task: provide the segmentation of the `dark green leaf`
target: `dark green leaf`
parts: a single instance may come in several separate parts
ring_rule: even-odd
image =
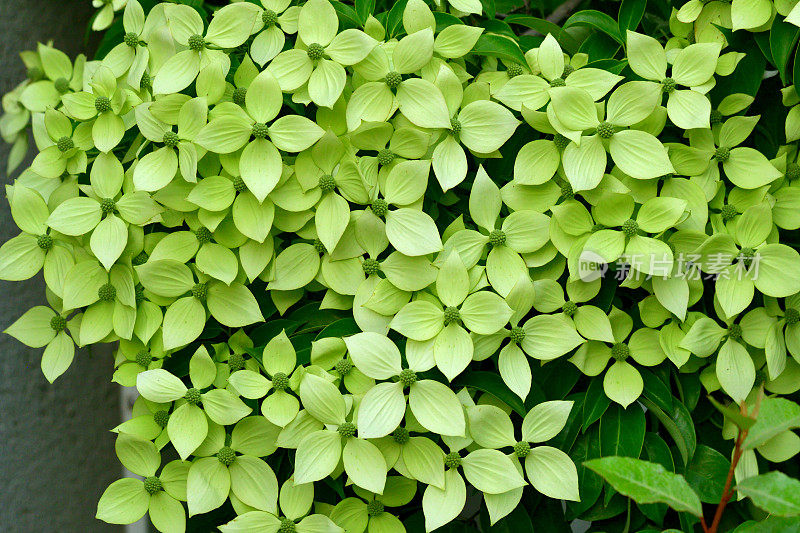
[[[356,12],[360,20],[362,26],[365,24],[369,17],[369,16],[373,14],[375,7],[375,0],[355,0],[354,4]]]
[[[494,19],[496,14],[495,0],[481,0],[482,8],[487,17]]]
[[[583,405],[582,416],[583,414],[583,430],[585,431],[605,413],[611,402],[606,395],[603,388],[602,381],[596,379],[590,381]]]
[[[719,452],[707,446],[699,444],[694,455],[684,473],[686,479],[704,503],[717,503],[721,499],[730,465],[730,461]]]
[[[776,19],[773,23],[770,31],[769,40],[773,63],[779,71],[782,81],[787,85],[787,68],[789,59],[792,55],[795,45],[800,34],[800,28],[792,24]]]
[[[670,413],[664,411],[654,403],[643,396],[639,401],[652,412],[665,427],[670,434],[674,441],[683,461],[683,464],[687,464],[695,452],[696,444],[696,435],[693,421],[686,407],[680,402],[675,399],[673,401],[673,409]]]
[[[526,61],[522,52],[517,43],[510,39],[499,35],[487,34],[482,34],[473,48],[472,53],[479,55],[489,56],[498,58],[505,62],[518,63],[516,64],[525,65]]]
[[[688,512],[696,516],[702,516],[702,508],[700,500],[683,477],[668,471],[659,464],[627,457],[603,457],[605,458],[591,460],[583,464],[607,480],[618,492],[631,498],[640,503],[665,503],[679,512]]]
[[[582,53],[589,55],[589,61],[593,63],[614,58],[621,47],[615,40],[603,33],[593,33],[583,42],[579,50]]]
[[[667,412],[672,411],[673,397],[667,385],[653,373],[649,370],[640,368],[639,371],[643,378],[644,386],[643,395],[657,405],[663,410]]]
[[[447,13],[440,12],[436,11],[438,12],[434,12],[434,16],[436,23],[437,29],[437,33],[449,26],[459,24],[464,24],[461,20],[454,16]]]
[[[556,39],[564,50],[573,54],[578,50],[579,44],[577,40],[568,33],[563,31],[561,27],[544,19],[534,17],[525,15],[510,15],[504,19],[506,23],[520,25],[534,30],[543,35],[552,34]]]
[[[384,25],[387,31],[389,37],[393,37],[404,31],[402,23],[402,16],[408,0],[397,0],[392,7],[388,14]]]
[[[596,502],[602,492],[603,482],[599,476],[582,464],[586,461],[600,457],[599,429],[595,427],[578,439],[570,452],[570,456],[573,460],[577,469],[580,494],[580,502],[567,502],[567,509],[570,517],[574,518],[582,514]]]
[[[358,15],[352,7],[346,4],[336,1],[332,1],[331,3],[336,11],[340,22],[340,29],[356,28],[360,28],[362,24]]]
[[[647,0],[622,0],[618,16],[619,28],[621,35],[625,35],[626,30],[635,30],[641,21],[647,6]]]
[[[361,331],[353,318],[343,318],[327,326],[316,336],[315,340],[328,337],[343,337],[356,334]]]
[[[600,448],[602,457],[615,456],[622,456],[638,458],[641,452],[644,440],[646,422],[644,412],[638,404],[634,403],[625,410],[617,404],[611,405],[600,420]]]
[[[622,45],[626,43],[620,31],[619,26],[615,20],[607,14],[594,10],[584,10],[574,14],[564,23],[563,28],[566,29],[573,26],[588,26],[596,29],[604,33]]]
[[[648,432],[645,436],[644,445],[644,450],[648,460],[652,462],[660,464],[665,467],[668,471],[675,471],[674,461],[669,447],[665,441],[656,433],[652,432]]]
[[[523,403],[518,396],[509,389],[505,384],[499,374],[494,372],[482,371],[472,371],[460,375],[453,383],[452,388],[457,389],[464,386],[474,388],[483,392],[489,393],[505,403],[523,417],[527,412]]]

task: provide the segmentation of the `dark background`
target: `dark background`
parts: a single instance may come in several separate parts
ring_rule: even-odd
[[[28,348],[6,334],[0,334],[0,530],[7,532],[59,531],[64,533],[122,531],[122,527],[108,525],[94,519],[96,503],[106,486],[120,476],[121,468],[114,455],[114,437],[108,430],[117,425],[120,417],[118,387],[111,383],[112,361],[108,352],[94,347],[94,353],[79,351],[71,368],[51,386],[42,375],[39,364],[42,350]],[[81,51],[91,58],[93,39],[85,41],[87,24],[94,11],[89,0],[0,0],[0,93],[4,94],[25,78],[25,69],[17,53],[23,50],[36,48],[36,42],[53,39],[54,45],[73,58]],[[43,280],[38,276],[26,282],[0,282],[0,332],[7,327],[31,306],[45,304]],[[3,191],[0,201],[0,244],[17,234]],[[5,173],[8,147],[0,141],[0,174],[3,187],[14,180]]]

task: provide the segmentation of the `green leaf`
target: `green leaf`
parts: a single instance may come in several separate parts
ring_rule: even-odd
[[[527,64],[524,56],[518,44],[512,40],[502,36],[490,34],[481,35],[473,48],[472,53],[485,56],[496,57],[506,62],[516,63],[522,65]]]
[[[535,30],[543,35],[552,34],[566,52],[573,54],[577,51],[579,44],[568,32],[564,32],[558,25],[543,19],[521,14],[510,14],[503,20],[509,24],[517,24]]]
[[[743,430],[748,430],[755,424],[756,420],[754,417],[744,415],[737,409],[731,406],[722,404],[710,396],[708,398],[712,405],[739,428]]]
[[[730,461],[718,451],[705,445],[699,444],[695,453],[684,473],[686,480],[698,495],[701,501],[705,503],[718,503],[722,496],[728,472],[730,468]]]
[[[619,26],[615,20],[607,14],[594,10],[583,10],[574,14],[564,23],[563,28],[566,29],[573,26],[588,26],[596,29],[606,34],[622,45],[624,45],[624,40]]]
[[[461,374],[452,384],[455,390],[461,387],[470,387],[491,394],[513,409],[517,413],[523,417],[526,413],[526,409],[520,398],[505,385],[501,376],[493,372],[483,371],[472,371]]]
[[[602,457],[613,456],[624,456],[638,458],[641,452],[644,439],[646,423],[644,412],[639,405],[634,404],[625,409],[614,403],[608,409],[600,420],[600,448]]]
[[[772,397],[763,400],[756,417],[756,422],[752,425],[744,442],[744,449],[751,449],[763,444],[772,438],[783,432],[800,426],[800,405],[784,398]]]
[[[756,506],[771,514],[781,516],[795,516],[800,515],[800,481],[790,477],[777,470],[763,475],[749,477],[737,485],[737,491],[750,498]]]
[[[623,0],[621,3],[618,16],[619,27],[621,34],[628,30],[636,30],[644,15],[647,5],[647,0]]]
[[[375,7],[375,0],[355,0],[354,4],[356,12],[360,21],[362,26],[365,24],[369,16],[373,14]]]
[[[633,499],[638,503],[665,503],[677,511],[682,512],[688,512],[699,517],[703,516],[701,503],[697,495],[682,476],[669,472],[661,465],[636,459],[623,457],[603,457],[605,458],[590,460],[583,464],[603,477],[620,493]]]
[[[603,389],[602,380],[596,379],[590,381],[583,404],[583,413],[582,411],[583,421],[582,426],[584,432],[595,422],[601,418],[611,404],[611,400],[607,397]]]
[[[682,458],[684,464],[687,464],[695,452],[697,440],[694,423],[688,410],[681,402],[673,399],[673,410],[670,412],[666,412],[645,397],[641,397],[640,401],[648,410],[654,414],[667,430],[675,443]]]
[[[777,68],[784,84],[787,84],[787,79],[788,63],[795,45],[800,34],[800,28],[792,24],[776,19],[773,23],[770,32],[769,38],[770,48],[774,64]]]

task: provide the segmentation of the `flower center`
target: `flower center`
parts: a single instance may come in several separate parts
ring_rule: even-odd
[[[489,244],[493,247],[504,245],[506,242],[506,234],[501,230],[493,230],[489,235]]]
[[[370,258],[366,258],[362,264],[362,268],[366,275],[371,275],[376,274],[380,272],[380,264],[377,260]]]
[[[347,438],[351,438],[355,436],[356,432],[356,427],[352,422],[346,422],[339,426],[337,431],[342,437]]]
[[[566,316],[571,317],[576,313],[578,308],[577,304],[571,301],[568,301],[563,305],[562,310]]]
[[[397,427],[392,434],[393,440],[398,444],[403,445],[409,442],[410,437],[409,432],[406,428],[402,427]]]
[[[236,192],[241,193],[247,191],[247,186],[244,181],[240,176],[238,176],[233,178],[233,185]]]
[[[58,139],[57,144],[58,149],[63,153],[68,151],[74,148],[74,142],[72,138],[65,136]]]
[[[444,311],[444,325],[446,326],[452,323],[460,320],[460,314],[458,309],[453,306],[448,306]]]
[[[793,181],[800,178],[800,165],[794,162],[791,162],[787,164],[785,176],[789,181]]]
[[[379,151],[377,156],[378,162],[381,166],[385,166],[391,164],[395,158],[395,154],[391,150],[387,149],[383,149]]]
[[[206,283],[197,283],[191,290],[192,296],[201,301],[205,301],[207,297],[208,289]]]
[[[252,136],[256,139],[263,139],[267,137],[269,132],[268,126],[264,123],[255,123],[252,128]]]
[[[109,98],[104,96],[100,96],[95,99],[95,107],[96,111],[100,114],[111,111],[112,110],[111,103]]]
[[[319,187],[323,193],[331,192],[335,189],[337,185],[335,180],[332,175],[328,174],[320,176],[318,183]]]
[[[240,354],[233,353],[229,356],[228,363],[230,370],[233,372],[241,370],[245,367],[245,361],[244,357]]]
[[[201,225],[195,232],[196,237],[198,241],[201,245],[210,242],[212,239],[212,235],[211,231],[207,228]]]
[[[397,72],[392,71],[388,73],[385,78],[385,82],[387,86],[391,89],[396,89],[402,81],[402,76]]]
[[[521,441],[517,443],[513,446],[514,453],[517,457],[522,458],[528,456],[531,450],[530,445],[528,442]]]
[[[139,44],[139,35],[133,32],[129,32],[125,34],[123,41],[126,45],[132,48],[136,48]]]
[[[116,297],[116,289],[111,283],[106,283],[98,289],[98,297],[100,301],[114,301]]]
[[[524,71],[521,65],[515,63],[507,66],[507,75],[511,78],[521,75],[525,72]]]
[[[287,376],[283,372],[279,372],[273,375],[272,384],[273,388],[277,391],[285,391],[289,386],[289,380]]]
[[[148,494],[153,495],[157,493],[163,489],[162,483],[159,478],[155,476],[151,476],[144,480],[144,488]]]
[[[622,230],[625,235],[629,237],[635,236],[638,232],[639,228],[638,224],[634,219],[629,219],[624,222],[622,226]]]
[[[200,404],[201,398],[201,394],[199,390],[195,388],[191,388],[186,391],[184,398],[189,404],[196,405]]]
[[[407,388],[416,383],[417,379],[417,373],[410,369],[403,369],[399,375],[399,380],[403,387]]]
[[[280,518],[280,525],[278,529],[277,533],[296,533],[296,527],[295,523],[291,520],[287,518]]]
[[[731,324],[727,329],[728,337],[734,340],[739,340],[742,336],[742,329],[741,325],[737,324]]]
[[[325,50],[323,46],[317,43],[313,43],[308,45],[307,52],[308,57],[313,61],[317,61],[323,58],[325,54]]]
[[[243,107],[246,102],[247,88],[242,87],[238,87],[233,91],[232,96],[232,101],[236,104]]]
[[[601,122],[597,127],[597,132],[599,136],[603,139],[608,139],[612,138],[615,132],[615,127],[608,122]]]
[[[278,19],[278,15],[273,11],[269,9],[265,9],[265,10],[262,14],[262,21],[265,27],[265,28],[269,28],[275,25]]]
[[[730,152],[729,148],[725,147],[719,147],[714,151],[713,159],[719,162],[723,163],[728,161],[730,157]]]
[[[166,147],[173,148],[179,144],[179,138],[176,132],[170,131],[166,131],[163,137],[163,143]]]
[[[372,202],[370,207],[374,214],[379,217],[384,217],[388,212],[388,204],[383,198],[378,198]]]
[[[229,446],[223,446],[216,455],[220,463],[226,466],[229,466],[235,462],[236,458],[235,452]]]
[[[663,93],[667,93],[668,94],[674,92],[676,88],[676,83],[674,79],[670,77],[663,79],[661,84]]]
[[[65,78],[62,77],[57,79],[54,83],[55,89],[61,94],[65,94],[70,90],[69,81]]]
[[[618,361],[625,361],[630,355],[630,350],[627,344],[623,343],[617,343],[612,346],[612,357]]]
[[[145,350],[141,350],[143,351],[138,352],[135,359],[137,363],[144,368],[147,369],[151,362],[153,358],[149,351]]]
[[[196,52],[202,51],[205,48],[206,44],[203,37],[198,34],[196,34],[189,37],[188,42],[189,49]]]
[[[462,462],[460,454],[456,451],[448,453],[445,457],[444,460],[445,467],[451,469],[456,468],[460,466]]]
[[[50,325],[51,329],[58,333],[66,329],[67,323],[66,319],[59,315],[54,315],[50,321]]]
[[[337,373],[341,376],[345,376],[350,373],[353,367],[353,364],[350,360],[342,359],[335,364],[334,368]]]
[[[53,247],[54,243],[52,237],[46,234],[42,234],[37,239],[37,246],[41,249],[45,251],[49,251]]]
[[[370,517],[374,517],[379,515],[384,512],[384,504],[378,500],[374,500],[369,502],[367,506],[367,512]]]
[[[320,239],[314,239],[313,246],[319,255],[324,255],[327,251],[326,247],[325,246]]]
[[[159,427],[164,428],[167,426],[169,419],[169,412],[165,410],[161,410],[154,413],[153,417],[155,422]]]

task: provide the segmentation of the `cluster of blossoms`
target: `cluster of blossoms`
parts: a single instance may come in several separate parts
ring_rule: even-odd
[[[762,383],[771,394],[791,394],[800,389],[800,255],[780,237],[800,227],[800,170],[795,143],[767,156],[747,144],[760,119],[747,111],[754,98],[737,92],[712,102],[709,92],[746,57],[728,46],[724,27],[754,29],[768,19],[734,3],[690,1],[672,15],[667,45],[636,31],[623,32],[628,70],[565,51],[552,33],[530,48],[461,20],[482,6],[460,0],[434,13],[423,0],[378,16],[330,0],[234,2],[214,10],[164,2],[146,11],[138,1],[98,1],[97,30],[121,18],[125,38],[100,60],[71,59],[47,43],[23,55],[30,77],[3,98],[2,137],[13,145],[9,171],[22,162],[30,135],[40,152],[5,191],[20,234],[0,247],[0,280],[25,280],[43,271],[48,306],[33,307],[6,331],[30,347],[44,347],[42,370],[50,382],[69,369],[77,346],[114,342],[114,382],[139,389],[133,418],[118,426],[117,453],[124,466],[144,479],[126,478],[111,484],[99,502],[97,518],[122,525],[148,515],[159,532],[184,532],[188,517],[222,509],[221,532],[405,532],[398,514],[419,493],[427,532],[462,516],[468,499],[480,495],[492,525],[518,508],[526,488],[549,498],[578,502],[583,496],[571,446],[590,408],[567,397],[580,375],[555,394],[542,394],[544,374],[561,360],[600,385],[606,398],[625,409],[641,398],[651,370],[698,375],[707,393],[719,390],[736,403],[751,402]],[[787,460],[800,451],[800,440],[788,429],[763,445],[768,460]],[[783,101],[792,107],[786,141],[800,140],[800,100],[790,86]],[[499,40],[512,49],[481,55],[476,45]],[[754,450],[747,451],[749,469],[736,470],[739,478],[759,473]],[[600,275],[586,272],[586,256]]]

